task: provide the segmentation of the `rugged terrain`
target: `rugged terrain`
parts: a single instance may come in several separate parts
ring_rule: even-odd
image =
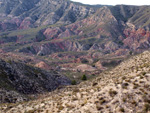
[[[29,95],[34,94],[42,94],[42,93],[55,90],[58,86],[63,85],[68,85],[70,84],[70,80],[64,76],[55,71],[52,70],[48,72],[41,69],[30,66],[23,63],[17,62],[11,60],[5,61],[0,59],[0,94],[1,98],[0,99],[0,103],[9,103],[19,102],[27,100],[29,100]]]
[[[53,24],[57,23],[64,24],[71,23],[85,18],[91,14],[93,14],[95,11],[96,10],[92,8],[78,3],[74,3],[68,0],[31,0],[33,1],[25,0],[0,0],[0,6],[1,12],[0,10],[1,16],[0,14],[1,20],[6,20],[1,23],[1,27],[3,31],[8,30],[10,30],[12,26],[13,27],[17,29],[26,29],[26,28],[38,26],[43,25]],[[5,25],[9,25],[10,26],[5,26]]]
[[[133,57],[123,62],[112,70],[104,72],[101,74],[96,78],[91,81],[88,81],[80,84],[76,86],[71,86],[61,89],[55,91],[44,98],[40,98],[39,100],[32,101],[25,103],[19,104],[10,104],[12,105],[6,104],[2,105],[2,109],[1,107],[2,112],[12,113],[15,112],[33,112],[37,113],[39,112],[43,113],[48,112],[58,113],[58,112],[62,113],[66,113],[66,112],[70,113],[75,112],[75,113],[80,112],[86,113],[101,112],[126,112],[133,113],[137,112],[144,113],[148,113],[150,110],[150,56],[150,52],[147,51],[143,53]]]
[[[150,6],[130,6],[126,5],[108,6],[97,5],[93,6],[73,2],[69,0],[0,0],[0,103],[7,103],[5,104],[1,104],[1,111],[10,113],[17,112],[71,112],[91,112],[95,111],[106,112],[127,112],[131,113],[140,112],[148,112],[150,107],[150,99],[149,88],[150,72],[149,67],[150,57],[150,52],[143,52],[150,49],[150,22],[149,18],[150,12]],[[89,80],[80,84],[84,79],[82,79],[83,75]],[[68,85],[72,82],[75,86],[71,86],[63,87],[63,85]],[[31,100],[36,97],[41,99],[25,102]],[[119,65],[115,69],[115,65]],[[13,104],[6,104],[8,103],[15,103]]]
[[[26,55],[32,56],[36,56],[53,63],[48,65],[54,64],[54,66],[59,66],[66,70],[71,68],[72,70],[78,66],[86,63],[91,66],[95,66],[98,60],[101,66],[104,58],[109,59],[118,57],[122,60],[130,54],[137,54],[149,49],[150,43],[150,38],[149,25],[150,23],[149,18],[150,6],[129,6],[125,5],[109,6],[103,6],[99,5],[95,6],[85,5],[78,3],[73,2],[66,0],[52,1],[54,0],[33,0],[29,6],[29,1],[23,0],[22,1],[16,0],[12,1],[6,0],[7,1],[1,0],[0,25],[0,51],[3,53],[8,52],[12,52],[18,54],[22,53]],[[96,70],[101,69],[96,67]],[[113,60],[109,62],[114,62],[114,59]],[[78,62],[78,65],[74,64]],[[102,70],[107,68],[101,68]]]
[[[96,52],[104,54],[127,55],[130,51],[135,52],[141,52],[149,48],[149,34],[150,36],[149,27],[149,17],[146,15],[149,15],[149,6],[126,6],[122,5],[118,6],[89,6],[62,0],[58,1],[49,0],[41,1],[37,0],[30,5],[33,7],[24,8],[28,6],[28,1],[16,2],[11,2],[7,1],[2,1],[1,9],[3,9],[1,13],[2,16],[0,17],[1,21],[0,25],[1,37],[1,47],[3,51],[14,51],[32,54],[37,55],[48,55],[59,52],[67,52],[71,51],[80,52],[86,51],[87,53]],[[3,7],[8,5],[12,5],[9,10]],[[52,16],[54,15],[61,16],[58,19]],[[44,22],[39,20],[43,17]],[[46,21],[57,21],[50,23]],[[25,20],[18,20],[19,17]],[[47,7],[51,9],[45,11]],[[20,14],[13,13],[18,11]],[[19,10],[21,6],[23,11]],[[37,21],[41,22],[37,25]],[[64,4],[67,4],[66,8]],[[32,16],[39,15],[36,17]],[[61,19],[64,17],[66,19]],[[56,8],[52,7],[56,6]],[[61,15],[61,11],[63,11]],[[38,19],[35,21],[34,19]]]

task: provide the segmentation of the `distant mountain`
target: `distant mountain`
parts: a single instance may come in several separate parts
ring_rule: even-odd
[[[57,23],[66,24],[70,23],[83,19],[92,14],[95,12],[95,9],[81,4],[70,2],[72,1],[66,0],[31,0],[33,1],[27,0],[0,0],[1,4],[0,5],[0,13],[2,17],[7,19],[7,17],[11,17],[8,19],[12,19],[16,17],[20,22],[16,23],[16,26],[18,26],[22,23],[23,25],[24,21],[29,24],[28,26],[30,27],[42,25],[53,24]]]
[[[0,11],[0,34],[1,38],[0,42],[2,45],[5,44],[5,46],[1,46],[2,50],[7,51],[16,51],[25,53],[29,53],[39,55],[47,55],[58,52],[73,51],[100,51],[104,54],[111,54],[112,52],[118,55],[122,55],[127,54],[131,51],[136,52],[141,52],[149,48],[149,19],[148,15],[149,11],[149,6],[129,6],[125,5],[109,6],[96,6],[84,5],[79,3],[75,3],[67,0],[35,0],[31,1],[23,0],[22,1],[18,0],[11,1],[7,0],[1,0]]]
[[[141,7],[133,6],[125,6],[121,5],[123,6],[104,6],[96,10],[96,11],[93,15],[89,16],[85,19],[79,20],[71,24],[65,25],[58,25],[60,24],[50,26],[32,29],[21,31],[16,31],[15,30],[15,35],[13,32],[3,35],[2,39],[7,42],[7,39],[9,42],[10,38],[6,36],[11,36],[14,40],[11,41],[12,42],[14,41],[24,45],[24,39],[28,45],[29,46],[24,46],[24,47],[19,45],[19,52],[30,53],[38,55],[47,55],[58,52],[73,51],[95,51],[101,51],[101,53],[108,54],[114,53],[117,55],[121,55],[128,54],[130,50],[131,51],[136,52],[141,52],[149,48],[148,43],[149,45],[149,33],[150,33],[148,29],[149,28],[148,19],[144,20],[147,21],[147,25],[142,22],[137,24],[132,21],[135,15],[143,9],[143,7],[148,7],[146,6]],[[4,49],[8,51],[9,48]],[[38,43],[33,43],[33,42],[37,42]],[[16,38],[16,34],[18,34]],[[140,38],[143,37],[145,38]]]

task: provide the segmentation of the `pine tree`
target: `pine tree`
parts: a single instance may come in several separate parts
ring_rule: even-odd
[[[85,80],[83,81],[87,80],[87,78],[85,74],[82,76],[82,80]]]

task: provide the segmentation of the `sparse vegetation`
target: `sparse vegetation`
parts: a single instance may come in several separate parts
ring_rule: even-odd
[[[122,87],[123,89],[127,89],[127,88],[129,84],[127,83],[122,83]]]
[[[124,108],[120,108],[121,113],[122,112],[125,112]]]
[[[71,84],[74,85],[78,84],[77,83],[76,80],[72,80]]]
[[[150,111],[150,104],[146,103],[145,102],[143,112],[147,112]]]
[[[84,81],[88,79],[87,78],[85,74],[84,74],[81,79]]]
[[[143,75],[144,75],[147,73],[145,72],[140,73]]]
[[[118,92],[112,89],[109,90],[109,95],[112,97],[114,97],[117,93]]]
[[[131,60],[127,60],[127,61],[122,63],[114,69],[103,72],[100,76],[85,82],[79,84],[74,86],[70,86],[66,88],[64,87],[59,89],[45,98],[41,98],[39,101],[35,100],[36,104],[35,103],[31,101],[23,104],[17,105],[12,105],[11,108],[7,109],[7,111],[8,111],[21,109],[26,110],[30,105],[34,110],[36,105],[43,106],[45,107],[43,107],[37,108],[36,113],[40,110],[44,111],[48,109],[49,111],[53,109],[54,109],[58,112],[67,110],[72,112],[81,111],[86,112],[88,111],[83,108],[87,107],[92,109],[92,111],[104,112],[111,111],[110,108],[115,109],[117,104],[121,101],[119,99],[121,99],[122,103],[123,106],[119,106],[116,110],[118,110],[115,112],[125,112],[130,110],[134,107],[135,112],[141,112],[145,113],[149,111],[150,104],[149,93],[148,88],[149,90],[149,82],[150,78],[149,73],[149,68],[144,67],[140,67],[139,69],[138,76],[136,70],[136,66],[139,67],[142,63],[147,61],[140,60],[136,63],[132,62],[134,60],[134,56]],[[144,59],[149,58],[149,54],[147,53],[142,53],[145,55]],[[30,71],[33,72],[37,74],[41,74],[33,69],[34,70]],[[87,79],[85,74],[82,74],[82,78],[83,76]],[[77,83],[74,81],[72,81],[72,85],[73,84]],[[143,109],[139,109],[139,106],[142,106]],[[120,98],[118,99],[118,95],[121,95]],[[2,110],[6,110],[4,106]],[[81,109],[76,110],[77,107]],[[57,74],[59,73],[55,72],[53,73]],[[125,107],[127,106],[133,106],[131,107]],[[135,68],[130,68],[134,66]],[[128,65],[126,65],[126,62],[127,62]],[[91,112],[89,108],[89,112]],[[28,68],[25,69],[29,70]],[[142,76],[142,78],[139,77]],[[145,103],[144,105],[142,104]]]
[[[128,53],[131,55],[134,53],[131,51]]]
[[[98,112],[102,113],[123,112],[148,113],[150,110],[150,52],[147,51],[141,54],[137,54],[148,49],[150,44],[149,37],[150,32],[149,27],[150,21],[149,17],[150,13],[150,6],[130,6],[126,5],[108,6],[96,5],[94,6],[75,3],[69,0],[31,0],[29,5],[27,0],[9,0],[3,0],[0,3],[0,58],[4,59],[4,61],[0,61],[0,104],[0,111],[6,113],[18,113],[22,112],[27,113],[50,113],[48,112],[57,113],[61,112],[66,113],[89,113]],[[15,104],[4,103],[2,102],[10,102]]]

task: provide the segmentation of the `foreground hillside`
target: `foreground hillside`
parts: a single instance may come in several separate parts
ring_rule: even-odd
[[[54,113],[76,113],[80,112],[84,113],[103,112],[115,112],[119,113],[120,112],[137,113],[137,112],[141,113],[145,113],[150,112],[150,52],[147,51],[143,53],[133,57],[121,63],[120,65],[113,69],[109,71],[104,72],[96,78],[90,81],[87,81],[78,85],[77,86],[60,89],[49,94],[50,95],[44,98],[41,98],[38,100],[28,102],[20,104],[16,104],[12,105],[8,104],[1,105],[1,108],[2,112],[13,113],[18,112],[22,112],[49,113],[53,112]]]
[[[0,59],[0,103],[12,103],[19,102],[23,101],[28,100],[30,95],[34,95],[46,92],[55,90],[58,86],[63,85],[68,85],[70,84],[70,80],[66,77],[62,75],[55,71],[52,71],[52,70],[48,72],[41,69],[30,66],[23,63],[12,61],[14,60],[3,61],[5,60]]]

